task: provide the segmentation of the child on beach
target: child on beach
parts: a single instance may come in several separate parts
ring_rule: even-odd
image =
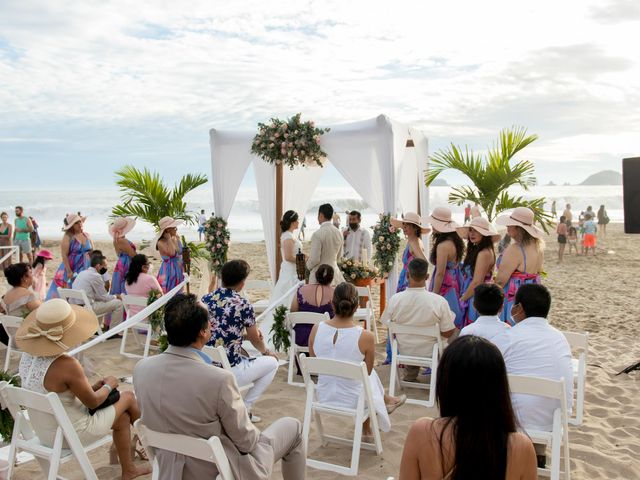
[[[572,248],[576,250],[575,251],[576,255],[580,255],[579,254],[577,247],[578,238],[577,234],[577,230],[575,227],[571,226],[568,230],[568,235],[567,239],[569,247],[569,252],[567,253],[571,254]]]
[[[590,249],[595,257],[596,253],[596,239],[597,227],[590,213],[585,213],[585,221],[582,227],[583,231],[582,252],[584,255],[588,255]]]
[[[47,293],[46,282],[46,263],[53,259],[53,255],[49,250],[43,249],[37,253],[36,258],[32,266],[33,270],[33,280],[32,285],[33,291],[39,295],[40,300],[44,301]]]

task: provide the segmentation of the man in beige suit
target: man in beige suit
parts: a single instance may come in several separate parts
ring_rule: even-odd
[[[342,274],[338,267],[337,262],[342,256],[343,252],[343,236],[338,228],[332,224],[332,219],[334,211],[330,204],[323,204],[319,206],[318,221],[320,225],[320,229],[313,234],[311,241],[311,251],[307,263],[307,267],[310,271],[309,283],[317,283],[315,273],[318,267],[322,264],[330,265],[334,270],[334,279],[332,284],[336,285],[344,281]]]
[[[134,371],[134,385],[144,424],[155,431],[187,435],[206,439],[214,435],[220,438],[235,478],[245,480],[263,480],[271,478],[274,463],[282,458],[282,473],[285,480],[305,479],[306,453],[302,439],[300,421],[287,417],[279,419],[261,433],[251,422],[233,374],[211,364],[211,359],[201,350],[211,336],[207,310],[194,295],[179,295],[167,302],[164,319],[169,345],[165,353],[139,361]],[[214,480],[218,473],[214,464],[159,449],[156,456],[160,470],[159,480]]]

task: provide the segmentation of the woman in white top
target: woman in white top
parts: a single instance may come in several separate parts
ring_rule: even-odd
[[[396,397],[385,395],[383,386],[373,366],[375,353],[374,335],[354,323],[353,316],[359,305],[357,290],[352,284],[344,282],[335,287],[333,301],[335,317],[328,321],[324,321],[314,326],[309,339],[310,356],[359,363],[364,361],[367,366],[374,404],[380,429],[385,432],[390,430],[389,414],[406,401],[406,396]],[[318,400],[323,403],[346,407],[355,408],[363,386],[357,381],[319,374],[317,386]],[[368,419],[363,425],[363,435],[368,436],[373,435]]]
[[[282,259],[278,280],[274,288],[270,298],[270,304],[283,296],[293,287],[298,283],[298,279],[296,269],[296,255],[302,248],[302,244],[298,239],[294,237],[293,233],[299,226],[299,216],[295,211],[289,210],[283,215],[280,224],[282,233],[280,239],[280,244]],[[273,324],[273,315],[269,314],[260,324],[260,330],[264,338],[268,339],[267,343],[269,348],[274,348],[270,338],[270,331]],[[284,299],[279,304],[289,307],[295,294],[295,289]]]

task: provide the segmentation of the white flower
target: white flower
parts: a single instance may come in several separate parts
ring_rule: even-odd
[[[380,242],[384,241],[384,237],[382,235],[378,237],[378,239]]]
[[[353,279],[357,278],[356,277],[356,274],[354,273],[353,273],[349,276]]]

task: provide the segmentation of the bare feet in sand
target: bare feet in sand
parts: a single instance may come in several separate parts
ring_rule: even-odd
[[[152,467],[149,463],[139,467],[132,465],[132,468],[128,468],[126,472],[123,471],[122,480],[131,480],[138,477],[152,473]]]

